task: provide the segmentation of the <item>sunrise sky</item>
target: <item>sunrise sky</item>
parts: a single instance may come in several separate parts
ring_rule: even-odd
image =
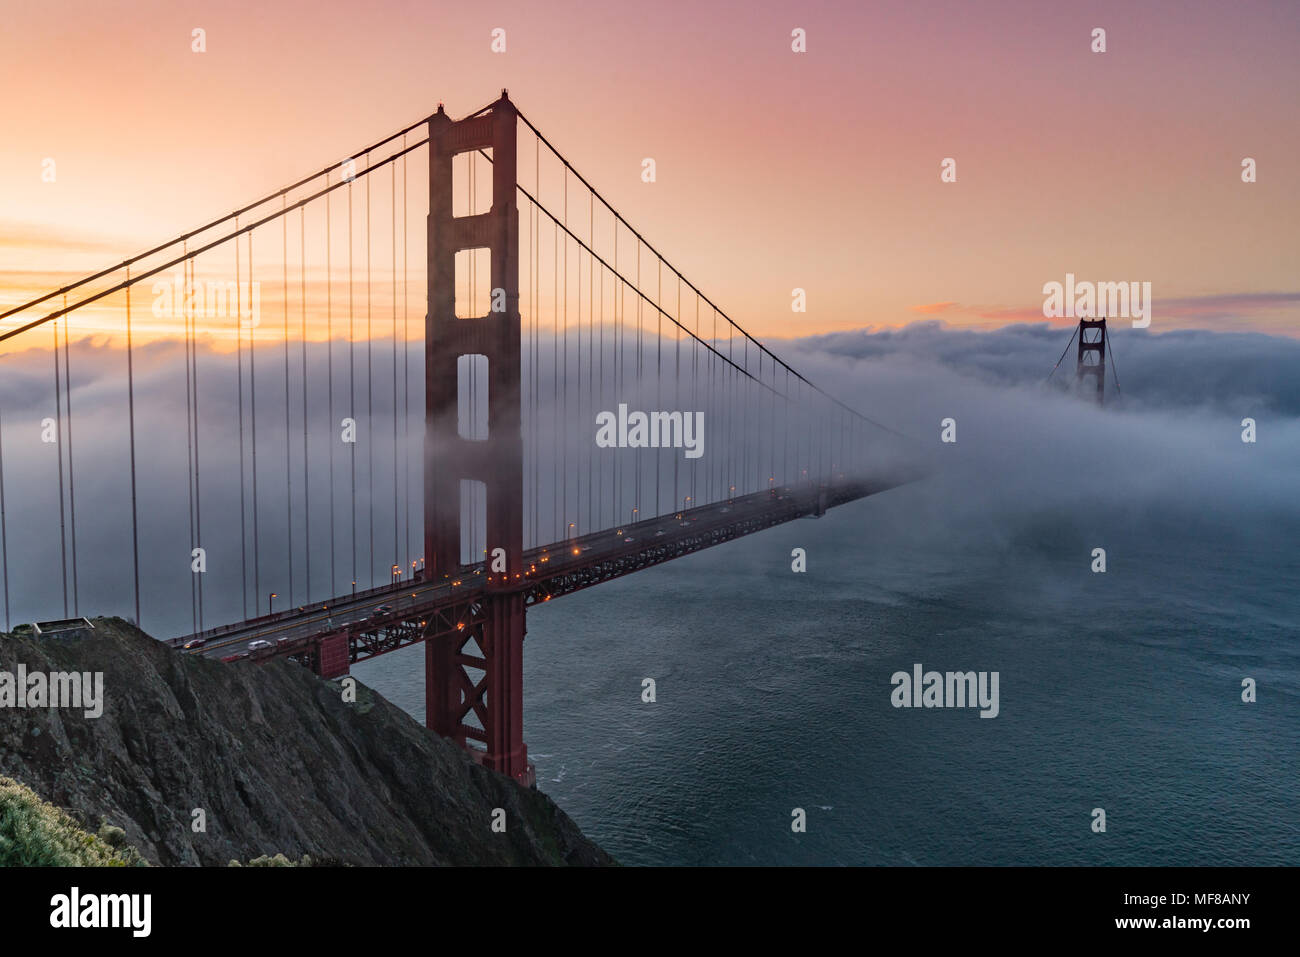
[[[445,105],[457,117],[495,100],[501,88],[649,240],[753,334],[770,339],[931,319],[978,329],[1042,319],[1043,283],[1065,278],[1152,283],[1154,332],[1191,327],[1300,335],[1300,122],[1300,9],[1294,2],[934,3],[904,2],[585,3],[289,2],[78,2],[8,5],[0,41],[0,296],[5,304],[114,262],[331,163]],[[794,286],[808,290],[807,314],[789,309]],[[507,52],[490,52],[491,30],[506,29]],[[807,30],[807,53],[791,52],[791,30]],[[943,158],[956,159],[957,182],[939,181]],[[1107,53],[1090,52],[1094,27],[1106,29]],[[657,183],[640,181],[644,157],[657,161]],[[1258,162],[1257,183],[1241,182],[1244,157]],[[191,52],[191,30],[206,30],[206,53]],[[41,181],[46,158],[57,162],[56,182]]]

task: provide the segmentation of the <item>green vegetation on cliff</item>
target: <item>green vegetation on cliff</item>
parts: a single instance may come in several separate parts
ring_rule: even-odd
[[[131,866],[145,863],[136,849],[123,843],[125,835],[122,829],[105,824],[98,835],[87,832],[70,816],[62,810],[44,801],[30,789],[11,778],[0,776],[0,867],[15,866]]]

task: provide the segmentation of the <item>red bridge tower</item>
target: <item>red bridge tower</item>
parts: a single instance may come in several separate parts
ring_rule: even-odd
[[[1103,403],[1105,387],[1105,358],[1107,346],[1106,338],[1107,334],[1106,319],[1103,317],[1096,320],[1080,319],[1078,330],[1078,343],[1076,377],[1076,386],[1082,386],[1085,377],[1093,377],[1095,381],[1095,398],[1099,405]]]
[[[426,420],[424,450],[424,543],[426,580],[455,579],[461,572],[462,537],[472,536],[477,516],[468,509],[470,482],[481,482],[486,494],[486,593],[462,632],[426,640],[426,725],[463,746],[473,739],[483,748],[468,747],[480,762],[531,786],[536,779],[522,735],[522,658],[525,629],[524,595],[516,586],[523,572],[523,446],[521,428],[521,332],[519,308],[519,229],[516,196],[517,113],[503,89],[501,98],[480,114],[453,122],[441,108],[429,119],[428,314],[426,318]],[[457,154],[489,149],[492,157],[492,202],[489,212],[455,217],[452,213],[452,159]],[[456,318],[456,252],[487,249],[492,291],[485,316]],[[487,359],[487,438],[464,434],[460,400],[469,390],[460,388],[462,355]],[[504,549],[504,572],[490,569]],[[472,712],[481,728],[465,723]]]

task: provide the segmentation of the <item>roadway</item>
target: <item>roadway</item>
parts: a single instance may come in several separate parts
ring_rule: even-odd
[[[830,495],[835,505],[901,484],[901,480],[881,480],[868,485],[855,485],[779,487],[633,523],[526,551],[519,589],[531,591],[532,601],[542,601],[603,579],[581,582],[581,572],[631,558],[631,566],[603,577],[612,577],[757,530],[755,523],[777,524],[819,511],[819,495]],[[480,595],[485,591],[485,568],[481,565],[465,568],[439,582],[400,582],[295,608],[243,622],[173,639],[168,643],[179,649],[197,637],[203,643],[185,652],[220,658],[247,654],[250,641],[269,641],[274,648],[257,652],[258,656],[302,650],[304,638],[341,631],[375,618],[375,626],[421,617],[431,608]],[[678,552],[673,545],[690,541]]]

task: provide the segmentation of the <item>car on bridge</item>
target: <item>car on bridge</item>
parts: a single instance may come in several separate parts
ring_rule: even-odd
[[[195,638],[186,642],[182,647],[187,650],[192,649],[197,649],[202,647],[206,644],[208,639],[202,638]]]
[[[259,639],[248,642],[247,650],[250,652],[254,652],[269,649],[273,647],[271,642],[263,639]]]
[[[377,607],[375,610],[375,615],[386,615],[392,613],[394,609],[392,605],[386,604]]]

